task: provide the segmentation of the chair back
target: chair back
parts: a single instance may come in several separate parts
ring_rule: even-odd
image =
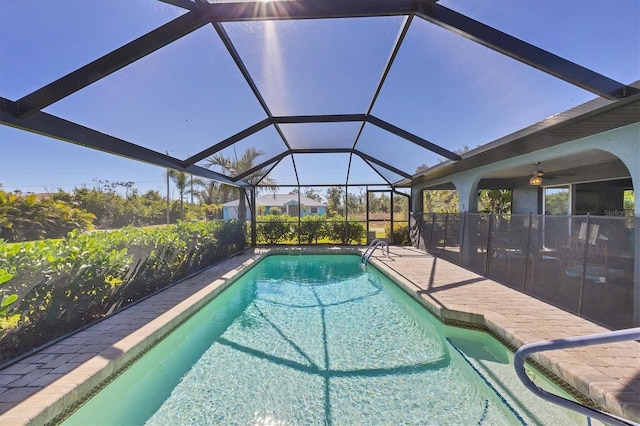
[[[586,265],[599,265],[606,266],[608,256],[607,245],[606,241],[601,240],[597,240],[595,244],[591,244],[576,236],[572,236],[568,238],[559,238],[557,242],[558,258],[563,261],[568,262],[582,263],[586,261]],[[586,251],[586,260],[585,257],[585,249]]]
[[[562,263],[564,275],[577,278],[583,275],[586,280],[596,282],[605,283],[609,281],[607,241],[597,240],[594,245],[574,235],[568,239],[558,239],[558,258]]]

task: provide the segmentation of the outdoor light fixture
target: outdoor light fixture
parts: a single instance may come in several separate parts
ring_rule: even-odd
[[[529,180],[530,185],[536,186],[540,186],[542,183],[542,177],[537,175],[530,176],[532,177]]]
[[[542,176],[543,178],[544,174],[541,170],[539,170],[537,166],[541,163],[537,162],[533,165],[537,167],[536,168],[529,180],[529,184],[533,186],[538,186],[542,185],[543,181]]]

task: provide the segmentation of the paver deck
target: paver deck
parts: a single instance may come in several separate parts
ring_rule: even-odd
[[[256,249],[247,251],[182,282],[91,327],[52,345],[0,371],[0,425],[45,424],[58,417],[85,395],[147,350],[162,337],[228,286],[233,280],[264,254],[282,249]],[[388,257],[377,251],[370,261],[445,322],[485,329],[512,347],[537,341],[603,332],[604,328],[443,260],[412,248],[392,247]],[[535,355],[536,362],[598,405],[615,414],[636,421],[640,421],[640,342],[624,342],[567,350],[555,350]]]

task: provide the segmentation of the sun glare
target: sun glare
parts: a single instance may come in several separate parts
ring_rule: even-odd
[[[266,21],[262,23],[264,26],[264,44],[263,49],[265,53],[263,56],[264,60],[262,69],[265,80],[272,83],[265,86],[264,91],[269,93],[265,93],[266,99],[276,99],[283,103],[287,102],[287,71],[282,54],[282,47],[278,36],[277,21]],[[276,108],[282,110],[283,105],[281,105]]]

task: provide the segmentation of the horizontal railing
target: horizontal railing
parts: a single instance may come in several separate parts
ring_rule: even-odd
[[[551,350],[573,348],[599,344],[635,340],[640,340],[640,328],[635,328],[568,338],[543,341],[527,344],[516,351],[514,358],[514,367],[517,375],[522,383],[533,393],[542,398],[555,404],[601,421],[607,424],[618,425],[638,425],[638,423],[601,411],[561,397],[546,391],[535,385],[528,376],[525,367],[526,358],[534,353]]]

